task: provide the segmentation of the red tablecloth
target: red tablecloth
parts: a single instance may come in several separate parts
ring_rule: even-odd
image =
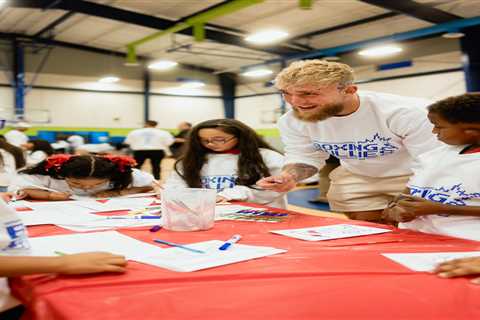
[[[293,214],[285,222],[275,223],[228,221],[217,222],[212,230],[200,232],[172,232],[163,229],[153,234],[146,228],[122,229],[118,231],[137,239],[149,242],[156,237],[180,243],[191,243],[214,239],[223,240],[234,234],[242,234],[242,244],[269,246],[287,249],[286,253],[190,273],[180,273],[130,261],[125,275],[107,274],[90,276],[31,276],[19,278],[11,282],[15,294],[29,308],[25,319],[103,319],[190,319],[250,319],[396,319],[480,319],[480,287],[469,283],[467,279],[440,279],[433,274],[413,272],[380,255],[380,253],[405,252],[462,251],[480,250],[480,242],[470,241],[400,230],[385,234],[318,242],[309,242],[269,233],[270,230],[345,223],[341,220]],[[70,232],[54,226],[29,227],[30,236],[52,235]]]

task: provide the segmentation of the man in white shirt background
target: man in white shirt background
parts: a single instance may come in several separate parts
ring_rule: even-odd
[[[267,177],[257,182],[260,187],[280,192],[288,191],[294,188],[298,182],[318,172],[325,164],[325,160],[331,155],[340,159],[340,166],[330,173],[331,184],[327,196],[331,210],[347,214],[350,218],[355,219],[381,222],[381,214],[393,197],[404,189],[411,174],[411,165],[418,155],[439,145],[431,131],[432,127],[427,118],[426,106],[430,104],[429,100],[375,92],[358,92],[354,82],[353,70],[345,64],[320,60],[296,61],[277,75],[276,85],[293,109],[280,118],[278,125],[285,148],[286,162],[280,175]]]
[[[18,147],[22,145],[27,143],[29,139],[27,135],[24,133],[32,126],[26,122],[20,121],[14,125],[14,129],[11,130],[7,132],[4,136],[8,143],[9,143]]]
[[[174,142],[174,137],[169,132],[156,128],[158,122],[149,119],[145,124],[144,128],[131,131],[127,136],[124,143],[129,145],[134,157],[137,162],[137,168],[141,168],[147,158],[149,159],[152,167],[152,173],[158,181],[160,178],[160,166],[161,160],[165,157],[166,151],[170,145]]]

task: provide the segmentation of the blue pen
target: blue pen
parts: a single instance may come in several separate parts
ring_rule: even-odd
[[[199,253],[205,253],[205,251],[203,251],[191,248],[188,247],[183,245],[159,239],[154,239],[153,241],[157,243],[159,243],[164,244],[169,246],[181,248],[192,252]]]
[[[219,247],[219,250],[226,250],[233,244],[237,242],[241,239],[241,236],[237,234],[238,235],[233,235],[232,237]]]
[[[121,216],[108,216],[107,219],[161,219],[161,216],[131,216],[127,217]]]

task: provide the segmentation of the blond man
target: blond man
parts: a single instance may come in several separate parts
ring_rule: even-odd
[[[430,104],[428,100],[374,92],[358,92],[354,82],[353,70],[345,64],[320,60],[296,61],[280,72],[276,78],[276,86],[293,109],[280,118],[278,125],[285,147],[286,163],[280,175],[263,178],[257,184],[263,188],[280,192],[288,191],[294,188],[298,182],[318,172],[325,164],[325,160],[331,155],[340,159],[340,166],[330,173],[331,184],[327,196],[332,211],[343,212],[353,219],[381,222],[381,214],[393,197],[404,189],[412,172],[411,167],[414,160],[419,154],[437,147],[438,143],[431,132],[432,127],[427,118],[426,106]]]

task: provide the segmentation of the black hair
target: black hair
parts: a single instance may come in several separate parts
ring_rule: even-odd
[[[0,148],[3,149],[14,157],[16,170],[17,169],[23,168],[26,164],[26,162],[23,150],[20,148],[7,142],[3,135],[0,135]],[[3,158],[2,161],[3,163]]]
[[[132,165],[121,165],[117,162],[106,157],[86,155],[84,156],[78,156],[58,155],[65,157],[67,160],[57,166],[51,166],[52,160],[55,156],[48,158],[34,166],[20,171],[21,174],[38,175],[45,175],[56,179],[75,178],[77,179],[88,178],[109,179],[111,185],[113,190],[119,190],[127,188],[132,182]],[[117,157],[126,159],[128,157]]]
[[[269,170],[264,161],[260,153],[259,148],[263,148],[277,151],[266,142],[251,128],[237,120],[231,119],[215,119],[202,122],[193,127],[185,144],[182,155],[175,163],[174,169],[185,181],[190,188],[201,187],[201,179],[200,172],[206,161],[207,154],[213,151],[203,146],[197,133],[202,129],[213,128],[232,135],[239,139],[236,147],[240,152],[237,165],[237,172],[238,176],[236,184],[250,186],[255,184],[259,179],[270,175]],[[180,163],[183,169],[182,172],[177,168]]]
[[[32,140],[27,143],[31,143],[33,145],[31,151],[33,152],[37,151],[41,151],[45,152],[48,156],[52,155],[54,152],[54,150],[49,142],[45,140],[41,139],[36,139],[38,140]]]
[[[439,115],[446,121],[450,123],[461,123],[480,124],[480,92],[473,92],[447,98],[434,103],[428,106],[428,111]]]
[[[145,123],[145,125],[153,127],[156,127],[158,124],[158,122],[153,120],[147,120]]]

